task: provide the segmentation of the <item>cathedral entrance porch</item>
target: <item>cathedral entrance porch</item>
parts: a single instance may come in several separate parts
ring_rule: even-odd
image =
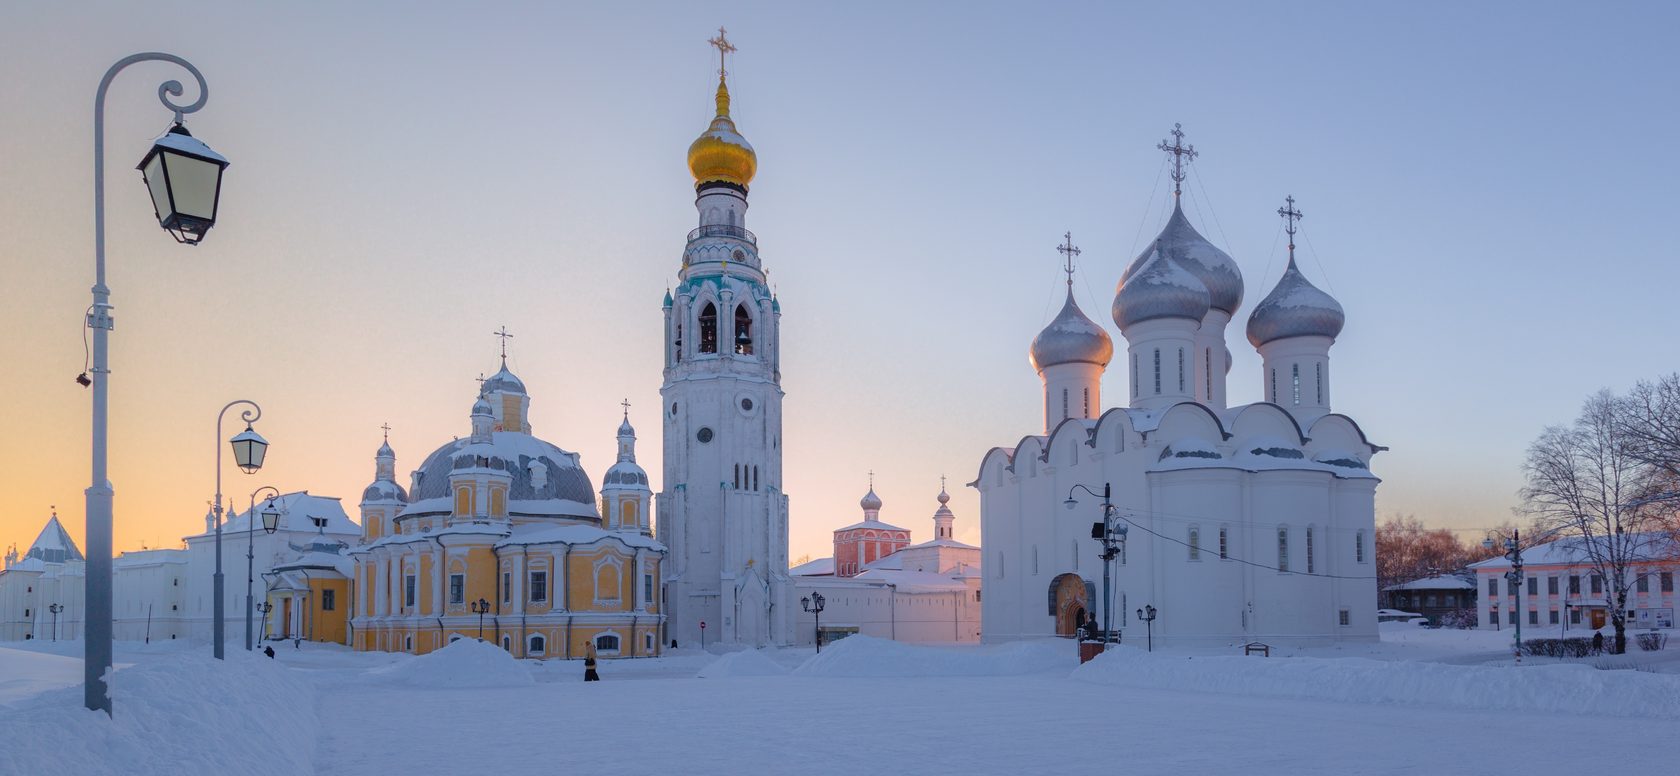
[[[1050,614],[1055,617],[1055,634],[1064,637],[1073,637],[1086,620],[1092,596],[1089,583],[1076,574],[1065,573],[1053,578],[1050,587]]]

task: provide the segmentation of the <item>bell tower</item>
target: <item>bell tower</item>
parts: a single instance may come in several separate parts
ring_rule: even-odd
[[[688,163],[695,182],[698,226],[688,234],[677,284],[663,299],[665,346],[662,397],[664,478],[657,502],[658,537],[670,550],[664,591],[668,637],[684,647],[704,640],[757,646],[788,643],[791,639],[790,584],[787,575],[787,498],[782,489],[781,442],[782,425],[779,356],[780,309],[760,263],[756,238],[745,226],[750,183],[756,171],[756,154],[731,119],[725,57],[735,50],[722,28],[710,43],[719,50],[720,64],[715,118],[688,150]]]

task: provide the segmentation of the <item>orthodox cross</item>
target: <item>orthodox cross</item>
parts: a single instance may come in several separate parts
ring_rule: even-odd
[[[1064,234],[1065,243],[1056,249],[1065,256],[1065,265],[1064,270],[1067,274],[1067,283],[1071,293],[1073,269],[1073,258],[1081,253],[1081,250],[1073,245],[1071,241],[1071,231]]]
[[[1295,223],[1303,217],[1302,213],[1293,206],[1295,202],[1291,194],[1286,199],[1286,206],[1276,211],[1285,221],[1285,230],[1289,238],[1289,260],[1293,264],[1293,252],[1295,248],[1294,237],[1298,229]]]
[[[946,476],[941,474],[941,490],[943,493],[946,489]]]
[[[624,417],[627,422],[628,410],[631,405],[626,397],[621,403],[621,405],[624,409]]]
[[[868,472],[869,487],[872,492],[873,486],[873,471],[871,468]]]
[[[729,53],[737,52],[737,48],[726,39],[726,29],[720,26],[718,31],[719,35],[715,38],[708,40],[708,43],[715,47],[719,50],[720,62],[720,67],[719,71],[720,78],[726,76],[725,63],[725,56]]]
[[[506,364],[506,351],[507,339],[514,336],[507,332],[505,325],[492,334],[501,338],[501,357],[503,368]]]
[[[383,423],[381,427],[384,433],[384,438],[387,443],[388,441],[388,435],[391,428],[388,423]]]
[[[1184,170],[1184,161],[1196,159],[1197,155],[1193,145],[1184,145],[1182,141],[1184,137],[1180,123],[1176,123],[1170,134],[1174,138],[1171,146],[1164,140],[1158,144],[1158,149],[1172,154],[1174,158],[1172,178],[1175,184],[1175,197],[1181,196],[1181,185],[1186,177]]]

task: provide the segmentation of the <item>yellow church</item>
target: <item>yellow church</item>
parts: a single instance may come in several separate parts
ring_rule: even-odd
[[[387,440],[376,452],[376,476],[360,500],[363,542],[348,550],[354,601],[348,620],[349,640],[354,649],[427,653],[460,638],[483,638],[522,658],[580,658],[592,647],[602,658],[660,655],[665,617],[655,592],[661,590],[660,568],[667,550],[652,537],[649,480],[635,459],[635,432],[626,413],[618,431],[618,460],[604,475],[598,503],[589,477],[574,454],[533,435],[526,386],[507,368],[504,354],[500,371],[486,380],[470,411],[470,435],[447,442],[426,457],[406,490],[395,481],[395,455]]]

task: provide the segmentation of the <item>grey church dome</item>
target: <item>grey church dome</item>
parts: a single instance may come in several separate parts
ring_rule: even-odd
[[[526,388],[522,381],[509,370],[504,362],[500,370],[489,378],[483,384],[483,391],[487,394],[500,391],[512,393],[525,394]]]
[[[1045,368],[1061,364],[1083,362],[1106,366],[1111,360],[1114,350],[1110,336],[1078,308],[1070,289],[1065,304],[1054,320],[1036,336],[1029,350],[1029,360],[1036,370],[1042,372]]]
[[[571,509],[543,508],[538,514],[554,512],[594,515],[594,488],[588,476],[578,464],[575,456],[545,441],[524,433],[499,431],[493,433],[491,442],[474,443],[468,438],[454,440],[445,444],[429,455],[418,471],[418,477],[411,495],[415,503],[427,499],[447,499],[450,495],[449,475],[453,470],[464,468],[487,468],[506,472],[511,479],[508,495],[511,512],[523,511],[517,502],[570,502]]]
[[[1119,284],[1112,308],[1113,320],[1123,330],[1134,324],[1149,320],[1174,317],[1200,321],[1210,309],[1210,296],[1207,286],[1193,274],[1169,258],[1162,246],[1158,244],[1152,248],[1134,273]]]
[[[1275,288],[1259,303],[1250,315],[1247,325],[1247,336],[1251,344],[1257,347],[1279,339],[1303,336],[1321,336],[1333,339],[1338,336],[1345,323],[1344,311],[1335,299],[1309,282],[1291,258],[1282,277]]]
[[[1240,270],[1232,258],[1203,237],[1187,220],[1179,204],[1175,201],[1175,207],[1167,223],[1158,236],[1155,243],[1138,256],[1121,276],[1122,285],[1145,264],[1150,254],[1158,248],[1170,259],[1197,277],[1207,288],[1209,295],[1209,306],[1233,315],[1240,306],[1244,293],[1244,285]]]

